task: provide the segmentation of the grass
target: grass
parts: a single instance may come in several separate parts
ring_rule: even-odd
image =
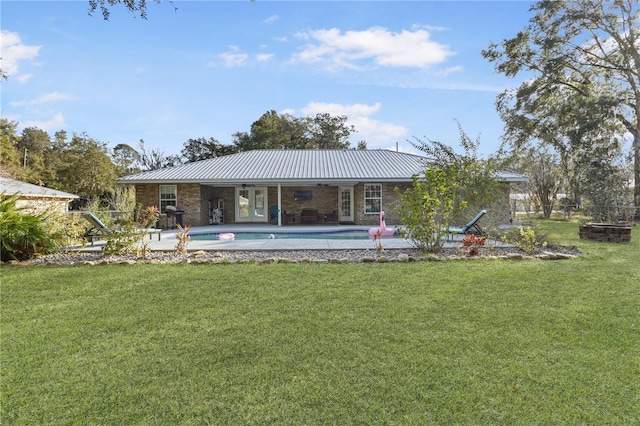
[[[1,420],[3,424],[545,424],[638,424],[640,420],[640,230],[634,227],[631,245],[607,244],[578,240],[576,222],[540,221],[536,227],[560,243],[577,244],[584,253],[579,259],[558,261],[509,261],[483,260],[400,264],[156,265],[76,267],[23,267],[1,268]]]

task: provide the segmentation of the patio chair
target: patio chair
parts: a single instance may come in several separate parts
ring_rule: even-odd
[[[447,239],[453,239],[453,235],[463,234],[461,235],[471,234],[483,236],[486,234],[477,222],[487,213],[486,210],[481,210],[471,221],[462,227],[449,227],[446,229],[447,235]]]
[[[278,222],[278,214],[279,210],[277,205],[271,205],[270,208],[270,223],[277,224]]]
[[[91,212],[87,211],[83,211],[81,214],[92,226],[85,234],[85,238],[90,241],[92,246],[94,245],[94,239],[102,236],[109,233],[115,232],[108,227],[97,217]],[[157,234],[159,242],[161,238],[161,229],[153,228],[147,228],[149,229],[140,230],[148,234],[151,240],[153,234]]]

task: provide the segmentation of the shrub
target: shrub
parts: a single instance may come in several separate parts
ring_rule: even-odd
[[[412,176],[412,188],[403,192],[396,188],[396,193],[398,197],[398,205],[395,210],[399,213],[401,222],[406,226],[399,230],[403,237],[410,239],[413,245],[420,250],[435,253],[440,252],[446,239],[446,231],[455,212],[454,203],[454,193],[457,186],[457,168],[451,167],[432,167],[425,170],[423,176],[417,175]]]
[[[159,216],[159,212],[157,206],[151,206],[142,210],[138,216],[138,220],[135,223],[130,221],[122,225],[108,235],[106,243],[102,250],[105,255],[123,255],[130,254],[138,256],[146,257],[146,253],[149,251],[148,244],[145,240],[146,233],[145,229],[153,227],[158,220]]]
[[[462,241],[462,245],[467,252],[468,256],[475,256],[479,254],[479,249],[485,245],[486,239],[485,237],[478,237],[475,235],[466,235]]]
[[[87,223],[78,212],[71,212],[63,214],[55,214],[48,216],[47,225],[50,232],[56,235],[60,236],[60,241],[63,246],[83,245],[87,243],[85,236]]]
[[[159,219],[159,211],[157,206],[149,206],[143,210],[138,217],[137,222],[138,227],[145,229],[155,227],[155,225]]]
[[[180,254],[185,254],[187,251],[187,246],[191,239],[189,235],[188,236],[191,226],[192,225],[188,225],[184,228],[179,224],[177,224],[177,228],[181,231],[175,234],[178,240],[174,249],[175,253]]]
[[[37,254],[49,253],[56,250],[60,244],[60,236],[48,230],[46,213],[32,214],[24,212],[25,209],[17,206],[18,196],[6,196],[0,193],[0,240],[1,252],[0,257],[2,261],[15,260],[26,260],[32,258]]]
[[[122,226],[116,230],[108,234],[106,238],[106,242],[102,249],[103,254],[108,255],[125,255],[129,254],[138,255],[140,251],[140,247],[136,244],[140,241],[139,233],[133,224],[127,224]],[[144,233],[141,237],[144,238]]]
[[[541,233],[536,233],[534,229],[529,227],[521,227],[517,229],[514,228],[508,231],[502,239],[505,242],[512,243],[516,245],[519,249],[528,254],[533,254],[538,252],[543,247],[547,247],[546,235]]]

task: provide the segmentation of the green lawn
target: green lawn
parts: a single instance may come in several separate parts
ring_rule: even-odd
[[[634,228],[631,244],[621,245],[578,240],[576,222],[536,222],[555,241],[578,245],[584,254],[577,260],[533,261],[486,260],[381,264],[165,265],[46,267],[3,267],[1,289],[1,424],[338,424],[618,424],[640,424],[640,228]]]

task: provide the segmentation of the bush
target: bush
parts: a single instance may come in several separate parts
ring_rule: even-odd
[[[136,222],[130,222],[123,225],[109,234],[105,246],[101,249],[105,255],[121,255],[128,254],[139,255],[144,258],[149,250],[148,245],[145,241],[145,229],[153,227],[158,220],[159,216],[159,212],[157,206],[150,206],[141,211]]]
[[[455,212],[454,201],[454,192],[457,186],[457,171],[455,167],[434,167],[424,170],[423,176],[417,175],[412,176],[413,185],[411,189],[401,192],[397,187],[398,205],[396,209],[401,221],[405,226],[400,232],[404,238],[408,238],[417,249],[433,253],[440,252],[446,239],[447,229]]]
[[[533,254],[538,252],[542,248],[547,246],[546,235],[542,233],[536,233],[534,229],[529,227],[521,227],[517,229],[515,228],[510,229],[503,237],[502,241],[515,244],[519,249],[528,254]]]
[[[56,214],[48,216],[47,225],[50,232],[60,237],[60,243],[64,246],[85,245],[87,241],[85,237],[87,225],[86,220],[77,212],[69,212],[65,214]]]
[[[26,213],[24,208],[17,207],[18,196],[6,196],[0,193],[0,240],[1,252],[0,257],[2,261],[15,260],[26,260],[32,258],[37,254],[49,253],[54,251],[60,246],[60,235],[50,231],[47,225],[47,218],[46,213],[32,214]]]
[[[106,255],[126,255],[131,254],[138,255],[140,252],[140,248],[138,244],[139,241],[144,238],[144,234],[140,237],[140,233],[132,223],[121,227],[117,230],[112,232],[107,235],[106,242],[101,251]]]

